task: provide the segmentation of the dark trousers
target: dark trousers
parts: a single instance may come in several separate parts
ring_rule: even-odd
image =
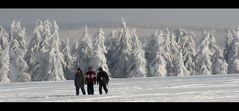
[[[94,85],[93,87],[94,84],[90,82],[88,83],[87,84],[87,91],[89,96],[90,94],[94,95]]]
[[[85,90],[84,86],[76,85],[75,84],[76,90],[76,95],[79,95],[79,89],[80,87],[83,94],[84,96],[85,94]]]
[[[99,93],[102,94],[102,86],[106,94],[108,93],[107,85],[105,84],[100,83],[99,86]]]

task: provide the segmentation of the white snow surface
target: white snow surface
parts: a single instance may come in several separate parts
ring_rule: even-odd
[[[95,91],[95,95],[84,95],[80,92],[80,96],[75,96],[75,88],[74,84],[72,80],[60,81],[53,81],[31,82],[24,82],[12,83],[0,84],[0,101],[3,102],[207,102],[224,101],[228,102],[239,101],[239,74],[230,74],[228,75],[212,75],[208,76],[204,75],[193,76],[183,77],[177,77],[173,76],[160,78],[161,77],[143,78],[124,78],[120,79],[112,78],[108,86],[109,92],[108,94],[103,93],[101,96],[98,92],[98,85],[94,85]]]

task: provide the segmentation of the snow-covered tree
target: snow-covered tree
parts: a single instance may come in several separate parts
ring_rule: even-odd
[[[35,54],[36,56],[36,61],[38,61],[38,63],[34,65],[34,66],[32,69],[32,80],[37,81],[48,81],[65,80],[63,69],[66,65],[65,66],[64,57],[62,53],[61,54],[59,47],[60,47],[59,32],[58,33],[59,28],[55,21],[51,22],[48,20],[43,21],[45,22],[40,22],[41,25],[39,25],[41,30],[39,32],[38,30],[40,37],[39,35],[40,40],[39,47],[39,51]],[[37,30],[38,26],[36,29]]]
[[[45,20],[43,23],[43,30],[44,28],[43,33],[41,37],[40,47],[40,51],[41,49],[43,54],[44,53],[48,52],[50,48],[49,47],[50,44],[49,43],[50,40],[49,40],[52,34],[53,34],[52,31],[52,27],[51,29],[52,25],[51,22],[49,20]]]
[[[10,64],[9,49],[9,44],[3,51],[1,55],[0,56],[0,65],[1,63],[0,68],[0,83],[7,83],[11,82],[9,78],[10,70]]]
[[[0,58],[2,54],[2,53],[9,44],[9,35],[8,34],[0,24]],[[0,66],[1,68],[1,64],[0,62]]]
[[[103,53],[107,53],[106,47],[105,44],[105,40],[104,33],[102,29],[101,27],[95,39],[94,43],[94,47],[98,50],[102,51]]]
[[[223,49],[221,48],[217,48],[213,56],[212,72],[212,74],[227,74],[227,71],[228,65],[225,59],[224,58],[223,53]]]
[[[130,71],[133,70],[129,68],[133,63],[131,54],[132,48],[132,38],[129,30],[126,26],[126,24],[124,20],[122,18],[123,26],[119,33],[118,39],[120,40],[118,45],[117,46],[115,50],[112,54],[111,58],[109,59],[110,63],[109,62],[110,70],[110,71],[113,77],[119,77],[126,78],[130,77]]]
[[[156,55],[156,56],[152,62],[148,63],[148,68],[149,66],[148,71],[149,74],[147,75],[150,77],[156,76],[160,76],[163,77],[167,75],[166,62],[163,57],[161,52],[157,52]]]
[[[213,55],[214,55],[214,54],[219,47],[216,42],[216,40],[213,32],[210,32],[209,34],[210,40],[209,44],[209,48]]]
[[[226,36],[225,46],[224,53],[224,57],[227,62],[229,62],[229,58],[230,60],[229,56],[228,58],[230,50],[232,49],[233,35],[231,31],[229,29]]]
[[[38,47],[35,53],[35,63],[32,67],[31,65],[32,80],[35,81],[41,81],[43,80],[43,76],[45,76],[47,67],[48,59],[49,48],[50,44],[49,42],[51,34],[51,29],[52,25],[49,20],[44,20],[43,22],[40,20],[38,20],[38,21],[35,28],[34,33],[34,38],[32,39],[32,43],[37,45],[34,45],[37,47]],[[37,42],[40,40],[40,43]],[[29,47],[30,48],[31,48],[30,44]],[[39,48],[38,45],[38,44],[39,44]]]
[[[211,73],[211,65],[212,67],[211,56],[210,57],[211,53],[208,47],[208,46],[203,47],[205,48],[201,48],[203,49],[199,51],[197,57],[197,61],[196,66],[197,70],[197,74],[199,75],[203,74],[201,75],[210,75]]]
[[[82,72],[86,72],[88,68],[91,64],[93,56],[93,50],[94,52],[93,48],[92,39],[90,35],[89,34],[88,30],[87,25],[85,27],[85,31],[84,29],[82,40],[81,38],[79,45],[77,52],[78,51],[76,62],[76,66],[81,68],[84,71]]]
[[[116,44],[117,42],[115,49],[112,53],[112,56],[110,56],[109,61],[110,71],[113,77],[119,77],[123,78],[132,77],[145,77],[147,72],[146,65],[147,64],[144,55],[145,57],[144,52],[141,47],[143,47],[142,46],[136,34],[136,32],[134,29],[131,34],[130,32],[131,31],[127,28],[126,23],[122,17],[122,27],[116,40]]]
[[[215,41],[214,34],[211,32],[207,32],[205,30],[203,36],[204,38],[201,42],[198,48],[198,51],[196,57],[196,65],[197,73],[199,74],[203,74],[210,75],[212,72],[212,59],[216,50],[219,47],[216,44],[216,39]]]
[[[150,41],[147,46],[148,48],[147,47],[147,51],[146,55],[147,53],[148,69],[148,75],[149,77],[154,76],[166,76],[167,72],[166,65],[166,61],[165,61],[162,53],[164,53],[163,44],[163,40],[162,35],[163,35],[161,31],[156,30],[154,34],[151,37]]]
[[[11,36],[12,40],[10,46],[10,80],[14,82],[22,82],[29,81],[31,80],[31,76],[28,73],[28,66],[24,58],[26,54],[27,49],[26,48],[26,43],[24,37],[25,39],[25,28],[21,27],[20,22],[21,21],[17,21],[17,22],[14,20],[11,25]]]
[[[110,34],[108,38],[106,39],[105,43],[107,52],[108,52],[106,55],[107,59],[109,59],[112,53],[112,51],[113,53],[117,45],[117,42],[115,36],[115,30],[113,30]]]
[[[193,34],[188,33],[182,29],[180,27],[177,31],[176,29],[176,34],[177,42],[180,47],[180,48],[182,51],[183,62],[186,67],[192,76],[194,73],[195,68],[195,64],[193,60],[193,59],[195,55],[196,51],[195,43],[192,37]]]
[[[53,20],[53,27],[52,25],[51,30],[53,30],[53,34],[51,35],[50,39],[49,43],[50,41],[50,47],[49,51],[50,50],[48,54],[48,60],[49,60],[47,65],[46,76],[42,76],[44,77],[43,80],[50,81],[65,80],[65,78],[63,68],[64,67],[66,66],[64,60],[64,56],[60,51],[60,43],[58,29],[59,31],[58,25],[57,25],[55,20]]]
[[[169,32],[168,28],[167,27],[165,34],[163,35],[164,41],[163,45],[164,47],[164,51],[163,55],[165,59],[165,60],[167,63],[167,75],[173,76],[171,75],[176,75],[174,63],[175,63],[178,55],[179,55],[179,51],[180,47],[176,41],[176,38],[174,34]]]
[[[232,73],[239,73],[239,25],[236,30],[233,30],[232,35],[233,35],[233,39],[231,45],[231,50],[229,47],[228,51],[228,55],[227,59],[229,66],[228,72],[231,74]]]
[[[146,77],[147,71],[147,66],[146,68],[147,62],[145,56],[145,52],[142,47],[142,44],[138,38],[138,36],[136,34],[136,29],[132,29],[131,33],[132,37],[132,58],[133,56],[132,61],[134,62],[131,67],[131,70],[130,77]]]
[[[169,57],[170,53],[170,33],[168,28],[166,28],[165,33],[164,31],[162,38],[163,38],[163,42],[164,46],[163,44],[164,48],[164,52],[165,51],[164,55],[168,55],[165,57]]]
[[[234,74],[239,72],[238,65],[239,67],[239,59],[235,59],[235,61],[232,61],[232,65],[231,63],[229,69],[230,67],[230,70],[229,74]]]
[[[37,58],[37,53],[39,52],[40,48],[40,44],[43,33],[43,30],[42,21],[39,20],[36,24],[35,28],[33,32],[33,37],[30,42],[26,55],[25,59],[29,67],[30,72],[31,76],[33,72],[32,72],[34,67],[39,63],[38,59]]]
[[[179,54],[177,60],[176,58],[175,67],[175,72],[177,76],[189,76],[190,74],[190,73],[184,64],[182,52],[182,49]]]
[[[176,38],[174,34],[172,33],[170,33],[170,49],[171,59],[175,59],[179,53],[180,46],[178,44],[175,39]]]
[[[2,26],[0,26],[0,55],[2,51],[6,48],[9,43],[9,36],[7,32],[6,32]]]
[[[71,50],[71,55],[73,59],[74,57],[73,70],[75,71],[73,71],[75,74],[76,69],[79,68],[79,64],[77,60],[78,57],[79,59],[78,55],[79,57],[78,53],[79,54],[78,48],[79,46],[79,40],[75,40],[73,43]],[[66,62],[66,64],[67,64],[67,63]]]
[[[59,46],[60,52],[63,52],[64,48],[65,50],[66,44],[66,39],[65,41],[64,39],[60,41],[60,48]],[[68,39],[68,38],[67,37],[67,39]]]
[[[73,57],[72,57],[70,48],[69,43],[69,39],[63,40],[66,41],[62,43],[65,43],[61,46],[63,46],[62,51],[62,52],[64,56],[65,65],[67,66],[63,67],[65,78],[68,80],[70,80],[74,78],[74,73],[75,69],[74,64],[75,66],[75,59],[77,58]]]
[[[59,38],[57,30],[55,29],[56,32],[54,33],[53,34],[50,40],[50,42],[52,46],[49,53],[49,62],[47,66],[47,71],[46,71],[47,73],[44,79],[42,80],[50,81],[65,80],[64,72],[63,70],[63,66],[65,66],[64,60],[64,56],[63,55],[59,50],[59,40],[58,40]]]
[[[78,55],[76,54],[78,54],[79,40],[75,40],[72,46],[71,53],[72,56],[76,58]]]
[[[154,33],[150,36],[150,38],[149,43],[148,41],[145,51],[146,49],[145,53],[145,57],[148,62],[153,60],[150,59],[154,59],[153,58],[151,54],[153,54],[154,51],[155,53],[155,48],[158,48],[160,43],[161,45],[164,41],[162,37],[161,36],[161,40],[158,39],[160,39],[159,35],[163,33],[161,31],[159,32],[157,28]]]
[[[102,29],[101,27],[97,35],[96,36],[94,43],[94,52],[93,56],[94,55],[92,60],[93,62],[91,63],[91,67],[92,65],[94,69],[98,70],[100,66],[101,67],[102,67],[104,71],[106,71],[108,75],[112,76],[111,75],[111,73],[109,71],[107,64],[106,54],[107,52],[105,44],[105,40],[104,33]]]

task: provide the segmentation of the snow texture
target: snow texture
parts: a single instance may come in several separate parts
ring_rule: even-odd
[[[0,84],[0,101],[3,102],[239,102],[239,74],[231,74],[229,75],[217,75],[207,76],[203,75],[198,76],[176,77],[170,76],[172,77],[157,78],[159,77],[139,78],[130,78],[118,79],[112,78],[109,83],[108,87],[109,91],[108,94],[103,93],[101,96],[98,92],[98,85],[94,86],[95,88],[95,95],[84,95],[80,92],[80,96],[75,96],[75,87],[72,80],[62,81],[54,81],[34,82],[22,83]]]

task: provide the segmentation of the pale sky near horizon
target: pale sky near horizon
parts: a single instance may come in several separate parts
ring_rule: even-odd
[[[93,23],[104,23],[121,22],[121,17],[124,17],[128,23],[136,23],[145,24],[149,23],[162,24],[174,24],[178,25],[199,26],[224,27],[234,27],[239,25],[239,9],[0,9],[0,25],[9,25],[15,19],[20,19],[23,24],[35,24],[37,19],[55,19],[59,24],[66,23],[78,23],[82,24]]]

